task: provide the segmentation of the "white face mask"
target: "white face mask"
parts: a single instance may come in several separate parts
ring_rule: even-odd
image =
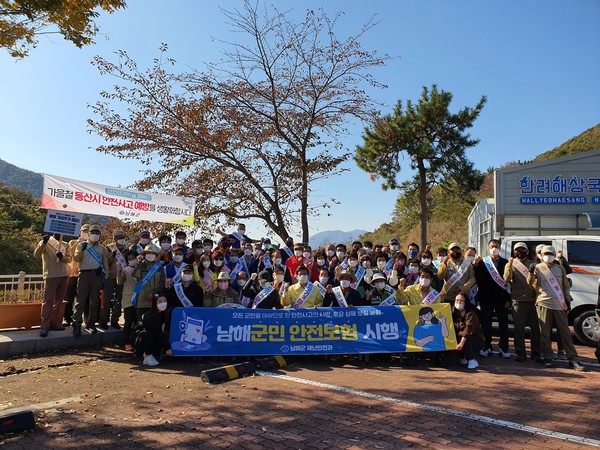
[[[261,252],[260,249],[255,249],[253,253],[254,253],[254,257],[257,258],[259,257]]]
[[[273,260],[274,264],[279,265],[282,263],[282,258],[274,258]]]
[[[173,261],[179,263],[183,261],[183,255],[177,254],[173,256]]]
[[[350,287],[350,283],[351,284],[350,280],[340,280],[340,285],[342,288],[346,288]]]
[[[399,248],[399,246],[397,245],[391,245],[390,248],[392,251],[397,251]]]
[[[89,240],[94,243],[99,241],[100,239],[100,235],[98,234],[90,234]]]
[[[267,289],[270,285],[271,287],[271,282],[267,281],[262,281],[261,280],[260,285],[262,289]]]
[[[438,261],[442,262],[444,260],[444,256],[438,256],[437,259]]]
[[[474,257],[472,256],[468,256],[464,258],[466,259],[464,260],[466,260],[470,263],[468,264],[472,264],[474,260]]]
[[[337,257],[340,261],[343,261],[344,260],[344,256],[345,256],[344,252],[339,251],[339,252],[336,253]]]
[[[363,261],[361,265],[364,267],[362,268],[367,268],[369,264],[369,262],[367,261]]]
[[[150,239],[145,238],[141,238],[139,242],[143,246],[147,245],[150,241]]]
[[[378,261],[377,263],[377,267],[381,270],[383,271],[385,268],[387,264],[385,261]]]
[[[204,268],[209,268],[211,263],[209,262],[211,261],[203,261],[203,263],[202,263]]]
[[[550,263],[554,262],[555,258],[555,256],[553,255],[543,255],[542,259],[543,259],[544,262]]]
[[[311,257],[311,253],[309,252],[303,252],[302,256],[307,259],[310,259]]]
[[[334,256],[335,255],[335,251],[331,250],[328,250],[326,253],[329,258],[330,256],[330,258]]]
[[[385,282],[376,282],[375,284],[375,288],[379,290],[382,290],[385,286]]]
[[[276,275],[276,280],[281,283],[282,282],[284,281],[285,276],[280,274],[278,275]]]
[[[171,243],[167,242],[163,242],[162,244],[161,242],[161,249],[165,250],[169,250],[171,247]]]
[[[238,228],[238,230],[237,230],[239,234],[244,235],[246,231],[245,229]]]
[[[185,239],[177,239],[176,241],[177,245],[182,246],[184,246],[186,241]]]
[[[299,257],[303,255],[303,252],[300,250],[295,250],[294,253],[296,257]]]
[[[167,302],[160,302],[162,303],[157,303],[157,309],[160,311],[165,311],[167,308]]]
[[[323,259],[318,259],[317,261],[317,265],[322,266],[325,264],[325,260]]]
[[[133,260],[129,260],[128,263],[129,267],[136,267],[138,265],[138,261],[135,259]]]
[[[125,239],[120,239],[115,242],[119,245],[125,245],[126,241]]]
[[[424,287],[428,287],[430,285],[431,281],[431,279],[427,278],[423,278],[422,276],[419,280],[419,284]]]
[[[195,251],[196,255],[200,256],[201,255],[204,253],[204,249],[202,248],[196,248]]]
[[[253,253],[251,249],[246,249],[245,248],[244,253],[246,256],[251,256]]]
[[[298,277],[298,281],[303,284],[308,282],[308,275],[299,275]]]
[[[223,260],[216,260],[215,259],[214,264],[216,267],[221,267],[223,264]]]
[[[428,258],[425,258],[421,260],[422,265],[427,266],[429,266],[431,264],[432,260]]]
[[[409,267],[409,273],[414,274],[418,273],[419,269],[418,267]]]
[[[464,302],[455,302],[455,309],[459,310],[460,311],[464,310],[465,306]]]
[[[145,255],[145,259],[150,262],[152,262],[156,260],[156,255],[150,253]]]
[[[84,240],[88,240],[90,235],[88,232],[82,232],[81,234],[81,238]]]
[[[358,261],[356,260],[349,260],[348,263],[350,267],[354,268],[358,266]]]
[[[246,285],[246,280],[244,279],[238,279],[237,282],[238,286],[243,287]]]
[[[210,253],[211,249],[211,247],[209,246],[204,246],[204,252],[206,253]]]
[[[187,282],[189,282],[193,280],[193,274],[182,274],[181,277],[182,281]]]
[[[492,256],[496,256],[499,255],[500,251],[498,248],[494,247],[490,249],[490,253]]]

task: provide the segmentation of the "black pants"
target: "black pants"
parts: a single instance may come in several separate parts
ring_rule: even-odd
[[[131,339],[131,334],[135,328],[136,320],[136,312],[135,307],[131,306],[123,309],[124,316],[123,339],[123,345],[132,344]]]
[[[136,353],[144,355],[154,355],[156,358],[160,355],[162,347],[162,341],[161,336],[155,336],[147,330],[143,329],[136,336],[134,345],[135,347]]]
[[[461,353],[461,357],[468,360],[475,359],[478,352],[484,348],[484,342],[481,338],[473,336],[467,337]],[[459,342],[460,342],[460,338],[457,338]]]
[[[64,314],[64,321],[70,324],[72,321],[73,309],[73,305],[77,292],[77,284],[78,276],[68,277],[67,290],[65,298],[67,303]]]
[[[494,311],[498,320],[500,337],[499,346],[502,351],[508,352],[508,309],[506,309],[504,301],[486,299],[482,302],[480,302],[481,312],[481,322],[485,338],[484,349],[488,349],[491,348],[492,342],[492,323]]]

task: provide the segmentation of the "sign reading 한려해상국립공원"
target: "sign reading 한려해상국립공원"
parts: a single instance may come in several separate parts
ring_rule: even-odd
[[[600,150],[596,150],[546,161],[496,170],[495,196],[496,200],[496,213],[500,215],[521,214],[575,213],[591,210],[600,210]]]

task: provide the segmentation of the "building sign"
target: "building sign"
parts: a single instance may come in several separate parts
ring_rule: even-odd
[[[552,177],[532,177],[525,175],[519,180],[520,194],[520,203],[524,205],[538,205],[587,204],[587,198],[584,194],[592,195],[591,199],[591,203],[596,204],[600,203],[600,177],[582,177],[574,175],[569,179],[559,175]]]

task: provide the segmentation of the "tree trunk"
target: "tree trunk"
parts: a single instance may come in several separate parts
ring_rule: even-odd
[[[307,170],[306,165],[304,162],[302,165],[302,174],[301,197],[301,214],[302,236],[302,242],[307,243],[308,245],[309,237],[308,212],[308,189]]]
[[[420,247],[421,249],[425,249],[427,242],[427,218],[428,214],[427,205],[427,198],[426,169],[424,165],[423,160],[419,159],[418,162],[419,184],[419,202],[420,210],[419,214],[420,222],[420,236],[421,240]]]

